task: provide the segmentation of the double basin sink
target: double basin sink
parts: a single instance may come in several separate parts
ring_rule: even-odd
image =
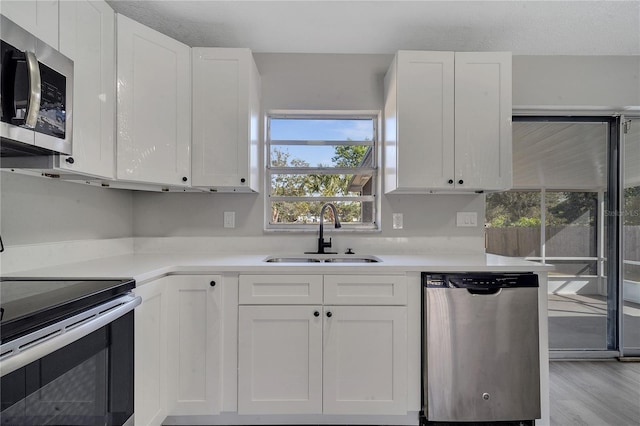
[[[264,261],[268,263],[378,263],[382,261],[375,256],[365,255],[334,255],[312,254],[307,254],[309,255],[275,256],[267,257]]]

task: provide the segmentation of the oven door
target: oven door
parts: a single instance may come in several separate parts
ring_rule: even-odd
[[[1,401],[0,424],[5,425],[115,425],[133,424],[134,390],[133,386],[134,338],[134,312],[128,313],[73,342],[1,377]]]

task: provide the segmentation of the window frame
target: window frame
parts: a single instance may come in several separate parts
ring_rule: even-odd
[[[268,232],[317,232],[318,224],[271,223],[272,203],[280,201],[349,202],[357,201],[363,202],[370,202],[373,210],[371,222],[361,223],[342,222],[342,227],[338,229],[331,227],[331,231],[343,233],[354,232],[380,232],[380,217],[381,211],[380,200],[381,186],[380,169],[381,147],[380,138],[381,110],[271,110],[266,112],[264,122],[264,169],[265,173],[264,186],[264,230]],[[324,197],[316,197],[310,196],[300,197],[272,196],[272,176],[280,174],[322,174],[351,175],[358,176],[354,171],[371,174],[372,195]],[[281,168],[271,167],[271,151],[272,145],[290,145],[294,146],[315,145],[328,146],[351,145],[371,146],[371,166],[351,168],[347,167],[303,167],[297,168],[291,167]],[[278,144],[272,144],[271,133],[271,121],[273,119],[291,119],[324,120],[338,119],[349,120],[367,119],[372,121],[373,127],[373,141],[365,141],[329,140],[325,141],[277,140]]]

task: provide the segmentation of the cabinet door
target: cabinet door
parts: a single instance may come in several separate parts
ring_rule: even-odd
[[[322,325],[321,306],[239,306],[238,387],[238,414],[316,414],[322,412]]]
[[[78,0],[80,1],[61,1],[60,6],[60,51],[74,61],[74,109],[73,156],[61,156],[59,168],[84,174],[109,179],[114,178],[115,168],[115,18],[113,10],[104,2],[100,1]]]
[[[324,306],[324,323],[323,407],[324,414],[407,414],[407,320],[405,307]]]
[[[192,167],[193,185],[221,189],[258,190],[259,87],[259,76],[250,49],[214,48],[194,48],[192,52],[193,62],[193,116]]]
[[[391,157],[396,159],[397,189],[406,192],[423,192],[429,189],[447,189],[453,187],[448,181],[453,178],[454,150],[454,52],[399,51],[396,58],[396,96],[395,114],[396,141],[386,139],[385,144],[395,145],[396,153]]]
[[[239,304],[321,304],[323,300],[323,275],[239,275]]]
[[[134,337],[135,341],[134,402],[135,421],[136,425],[160,425],[166,416],[166,389],[167,361],[166,356],[167,350],[166,329],[166,296],[165,291],[166,279],[161,279],[136,288],[135,293],[142,297],[142,304],[135,308],[135,326]]]
[[[117,91],[118,95],[117,130],[117,178],[130,181],[174,185],[188,185],[190,180],[191,96],[190,47],[123,16],[117,14]]]
[[[219,414],[221,399],[221,290],[222,276],[204,276],[173,276],[168,279],[167,296],[171,303],[169,309],[168,333],[169,337],[168,352],[168,385],[169,415],[208,415]]]
[[[59,4],[58,0],[3,0],[0,4],[0,12],[5,16],[24,29],[57,50],[59,46],[58,31],[59,26],[58,15],[58,8]]]
[[[407,290],[406,277],[399,275],[324,275],[324,303],[330,305],[407,305]]]
[[[509,189],[512,185],[512,128],[511,124],[512,106],[512,67],[511,54],[503,52],[455,52],[455,175],[456,187],[471,190],[500,190]]]

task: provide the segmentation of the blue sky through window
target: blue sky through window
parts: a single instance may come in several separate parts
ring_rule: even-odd
[[[272,118],[270,124],[271,140],[305,140],[338,141],[352,140],[356,141],[373,140],[373,119],[306,119]],[[277,148],[285,152],[289,152],[291,158],[298,158],[304,160],[312,167],[323,165],[330,166],[334,165],[331,159],[334,155],[334,146],[317,146],[293,145],[281,146]]]

